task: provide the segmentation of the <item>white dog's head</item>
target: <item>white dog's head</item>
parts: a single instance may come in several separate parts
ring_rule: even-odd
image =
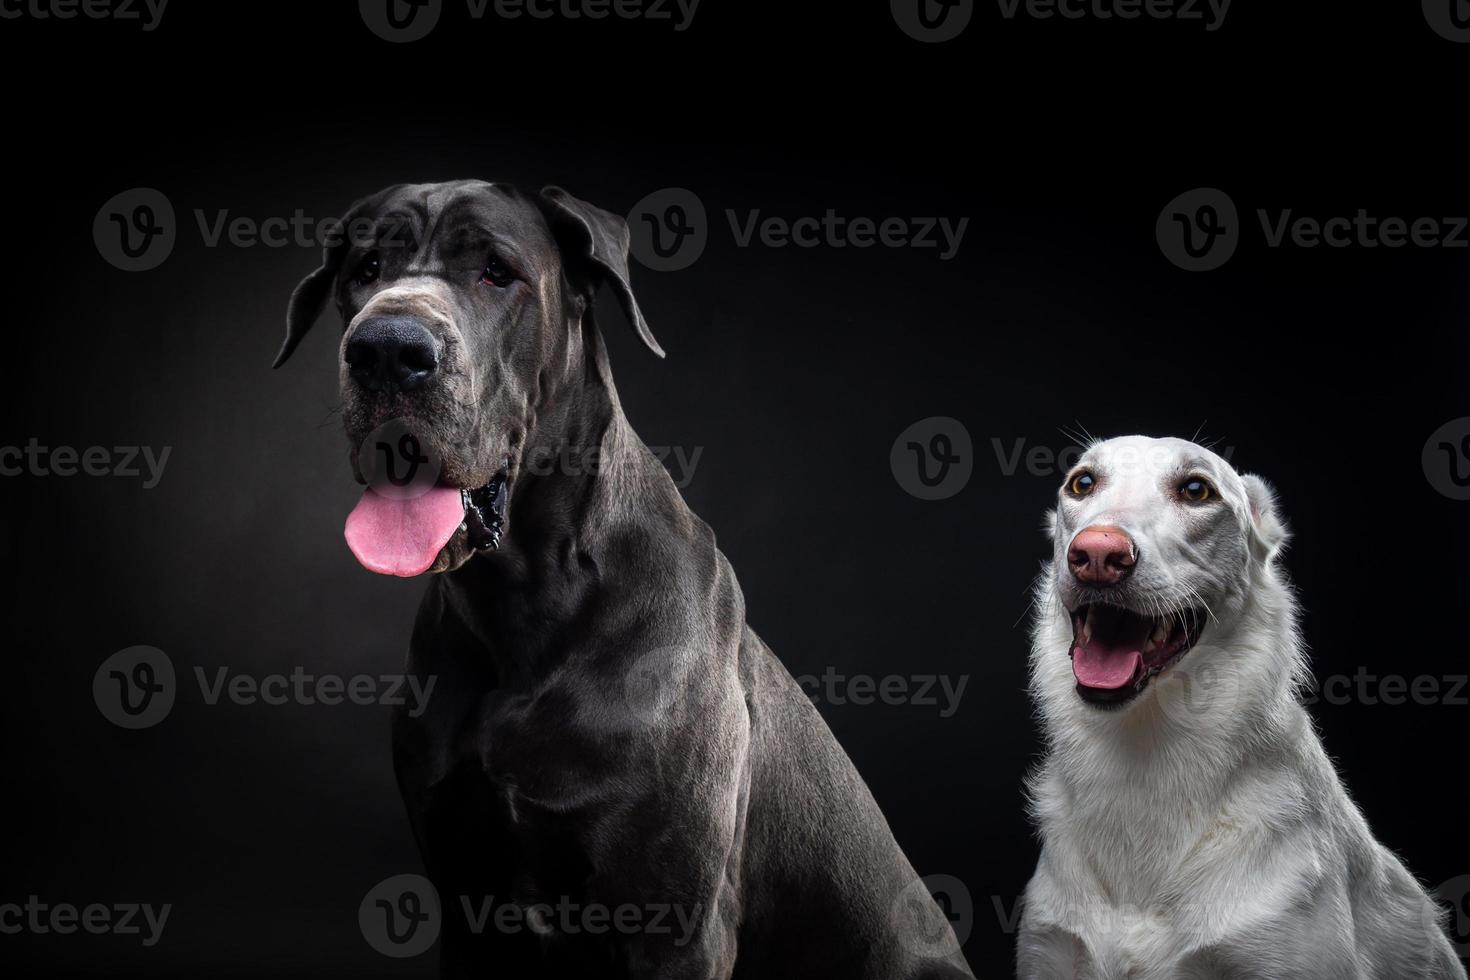
[[[1040,676],[1053,680],[1049,696],[1061,698],[1066,672],[1047,658],[1069,658],[1076,697],[1094,708],[1115,708],[1133,701],[1159,676],[1195,652],[1200,656],[1224,656],[1222,650],[1256,643],[1253,618],[1263,585],[1287,606],[1290,596],[1271,573],[1274,560],[1288,533],[1278,517],[1272,491],[1259,477],[1238,474],[1227,461],[1206,448],[1184,440],[1129,436],[1092,444],[1065,478],[1047,525],[1054,545],[1052,562],[1044,575],[1034,656]],[[1195,649],[1206,634],[1210,642]]]

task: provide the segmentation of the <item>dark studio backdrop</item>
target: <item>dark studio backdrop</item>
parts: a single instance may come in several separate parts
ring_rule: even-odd
[[[341,523],[357,497],[336,406],[336,317],[329,313],[285,368],[271,372],[291,287],[318,263],[318,249],[288,229],[286,245],[207,240],[218,220],[326,219],[386,183],[479,176],[535,188],[550,182],[620,214],[666,188],[689,189],[705,211],[703,253],[675,272],[633,263],[634,288],[668,361],[643,352],[610,302],[602,318],[624,407],[643,440],[695,461],[685,498],[715,530],[740,579],[751,622],[795,674],[965,683],[959,702],[859,704],[823,693],[818,704],[921,874],[953,876],[968,895],[966,954],[980,977],[1010,970],[1015,905],[1037,858],[1020,787],[1039,746],[1025,692],[1028,588],[1048,548],[1038,529],[1076,431],[1206,436],[1277,486],[1296,536],[1288,556],[1318,677],[1340,679],[1313,714],[1374,830],[1432,887],[1467,874],[1463,623],[1470,458],[1436,449],[1469,433],[1470,261],[1462,108],[1470,45],[1415,3],[1360,11],[1239,2],[1219,24],[1175,19],[1042,18],[981,3],[961,35],[937,44],[913,39],[886,3],[809,6],[703,0],[687,29],[651,19],[474,19],[452,0],[427,38],[392,44],[370,31],[356,4],[171,3],[153,31],[123,20],[46,19],[10,0],[19,17],[0,20],[7,105],[5,446],[67,447],[170,451],[160,478],[25,473],[0,480],[9,566],[0,902],[172,905],[162,936],[0,934],[0,969],[8,975],[431,976],[432,957],[390,960],[363,940],[357,905],[377,881],[421,869],[393,780],[384,706],[208,703],[194,677],[397,672],[423,583],[372,576],[344,547]],[[730,223],[825,216],[968,222],[952,258],[940,248],[742,245]],[[152,727],[126,731],[100,712],[92,684],[104,659],[136,644],[164,650],[179,675],[173,710]],[[1259,219],[1356,217],[1427,219],[1458,247],[1270,244]],[[173,249],[154,269],[126,272],[107,242],[108,200],[133,188],[156,188],[172,210]],[[906,428],[938,416],[965,456],[963,485],[944,500],[919,500],[889,452]],[[1164,217],[1214,205],[1235,251],[1212,271],[1186,271],[1156,221],[1176,197],[1199,187],[1225,195],[1183,201]],[[1390,676],[1421,683],[1405,704]]]

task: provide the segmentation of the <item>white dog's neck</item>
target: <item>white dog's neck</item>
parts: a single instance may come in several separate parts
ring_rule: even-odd
[[[1276,810],[1289,807],[1310,767],[1298,756],[1308,718],[1295,693],[1303,663],[1289,591],[1272,582],[1237,619],[1236,625],[1212,643],[1208,637],[1124,710],[1104,711],[1085,704],[1076,695],[1065,650],[1071,629],[1064,616],[1039,628],[1033,658],[1033,688],[1042,710],[1048,746],[1046,760],[1031,781],[1034,814],[1044,838],[1086,862],[1117,901],[1142,900],[1171,879],[1190,854],[1221,827],[1228,827],[1237,802],[1249,793],[1253,801],[1247,812],[1259,813],[1263,793]]]

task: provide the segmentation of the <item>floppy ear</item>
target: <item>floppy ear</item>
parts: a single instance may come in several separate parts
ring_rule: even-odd
[[[1274,489],[1262,478],[1253,474],[1242,474],[1246,491],[1252,528],[1253,545],[1263,560],[1271,560],[1290,536],[1290,532],[1281,516]]]
[[[405,185],[399,184],[391,186],[354,202],[343,216],[334,223],[327,232],[327,242],[324,247],[322,264],[298,284],[292,294],[288,305],[286,337],[272,366],[277,369],[286,361],[322,313],[331,297],[341,264],[350,244],[353,224],[369,206],[375,204]]]
[[[660,358],[666,356],[643,318],[631,288],[628,263],[630,232],[623,218],[580,200],[558,187],[548,186],[541,191],[543,210],[564,256],[574,259],[570,271],[574,276],[577,266],[590,264],[595,279],[607,282],[616,294],[625,315],[645,345]]]
[[[345,238],[324,247],[322,265],[307,276],[296,286],[289,300],[286,337],[272,365],[273,369],[283,365],[322,313],[331,295],[346,247]]]

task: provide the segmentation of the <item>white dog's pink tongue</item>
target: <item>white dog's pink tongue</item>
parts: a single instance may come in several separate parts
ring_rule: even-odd
[[[1090,688],[1114,690],[1128,686],[1143,670],[1143,657],[1141,652],[1128,646],[1109,646],[1094,640],[1074,647],[1072,661],[1075,678],[1082,684]]]
[[[347,518],[344,533],[348,546],[364,567],[376,573],[406,577],[418,575],[429,569],[440,551],[453,535],[464,519],[464,511],[460,490],[448,487],[435,486],[411,499],[390,499],[368,488]]]

